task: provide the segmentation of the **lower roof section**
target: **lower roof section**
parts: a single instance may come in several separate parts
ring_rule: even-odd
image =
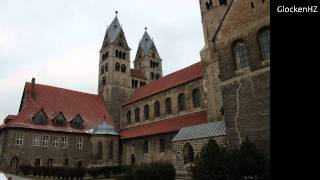
[[[129,139],[142,137],[156,135],[174,132],[178,132],[181,128],[195,125],[205,123],[207,122],[207,114],[206,110],[205,110],[193,113],[179,116],[168,119],[152,122],[133,127],[128,128],[120,130],[121,139]]]

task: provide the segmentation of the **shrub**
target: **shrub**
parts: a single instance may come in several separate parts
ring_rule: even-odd
[[[175,170],[174,166],[169,162],[151,162],[153,163],[143,164],[134,167],[123,175],[118,178],[120,180],[164,180],[162,179],[169,180],[175,180],[176,173]]]
[[[197,157],[195,162],[191,169],[192,175],[194,180],[241,180],[249,178],[252,179],[269,179],[269,161],[264,154],[257,149],[253,143],[252,144],[247,138],[240,146],[238,149],[232,149],[228,150],[224,147],[220,147],[214,140],[209,140],[208,144],[203,147],[201,151]]]
[[[78,168],[60,167],[34,167],[26,165],[22,165],[21,164],[20,169],[25,175],[33,174],[35,176],[51,177],[64,178],[74,178],[81,179],[84,177],[85,173],[85,168]]]

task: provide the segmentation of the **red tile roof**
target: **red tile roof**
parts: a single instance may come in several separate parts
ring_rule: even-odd
[[[141,70],[131,69],[131,76],[134,77],[142,79],[146,79],[146,78],[142,71]]]
[[[126,103],[123,106],[130,104],[147,97],[169,89],[188,82],[199,78],[202,78],[202,66],[201,62],[199,62],[180,70],[163,77],[157,80],[153,81],[146,85],[136,90]]]
[[[31,84],[27,82],[24,89],[24,103],[21,110],[15,118],[9,122],[6,126],[9,127],[18,127],[36,129],[49,130],[54,131],[77,132],[82,133],[97,126],[101,121],[105,119],[109,124],[113,125],[112,117],[110,115],[106,110],[104,102],[102,97],[97,95],[91,94],[70,90],[39,84],[35,84],[35,99],[31,99]],[[71,127],[67,122],[65,127],[57,127],[53,126],[52,121],[61,111],[62,112],[68,123],[77,115],[79,114],[84,121],[84,129],[76,129]],[[48,118],[47,125],[37,125],[32,123],[32,117],[41,110],[43,109]]]
[[[201,111],[195,113],[181,116],[159,121],[149,123],[121,130],[120,133],[122,139],[126,139],[133,138],[148,136],[167,133],[176,132],[177,132],[183,127],[185,127],[199,124],[206,123],[207,121],[207,115],[206,111]]]

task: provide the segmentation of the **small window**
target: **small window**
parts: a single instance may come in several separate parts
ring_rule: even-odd
[[[98,142],[98,146],[97,144],[98,148],[97,146],[98,154],[97,152],[98,156],[98,160],[102,160],[103,158],[103,149],[102,142]]]
[[[156,117],[160,117],[160,105],[159,101],[156,101],[154,105],[154,116]]]
[[[102,78],[102,85],[105,86],[106,84],[106,77],[104,75]]]
[[[165,143],[164,139],[160,139],[159,142],[159,148],[160,152],[164,152],[165,150]]]
[[[83,145],[83,139],[81,138],[77,138],[77,147],[80,151],[82,149]]]
[[[179,111],[184,111],[185,109],[185,98],[183,93],[181,93],[180,95],[179,93],[178,99],[178,103]]]
[[[171,102],[171,98],[167,98],[165,102],[166,106],[166,113],[168,114],[172,114],[172,107]]]
[[[160,77],[160,75],[158,74],[156,74],[156,79],[159,79]]]
[[[219,4],[222,5],[227,5],[227,0],[219,0]]]
[[[35,167],[40,167],[41,162],[40,159],[35,159]]]
[[[52,167],[53,161],[53,159],[48,159],[47,164],[48,167]]]
[[[259,40],[261,52],[263,59],[270,59],[270,29],[268,28],[263,28],[263,29],[259,31]]]
[[[154,80],[154,72],[151,72],[151,80]]]
[[[144,140],[144,145],[143,148],[144,146],[143,150],[144,148],[144,153],[148,153],[149,151],[149,144],[147,139],[145,142]]]
[[[156,56],[155,52],[152,53],[152,58],[155,58]]]
[[[44,111],[41,109],[32,119],[33,123],[39,125],[43,125],[47,124],[47,117]]]
[[[125,73],[126,69],[126,67],[123,63],[121,66],[121,72]]]
[[[48,147],[49,141],[49,136],[42,136],[42,147]]]
[[[102,65],[101,67],[100,74],[104,74],[104,66]]]
[[[144,108],[144,119],[147,120],[149,119],[149,105],[145,105]]]
[[[122,58],[123,56],[124,61],[126,58],[126,53],[124,52]]]
[[[135,121],[138,122],[141,120],[139,119],[140,115],[139,108],[136,108],[135,111]]]
[[[234,42],[233,51],[235,58],[236,64],[237,62],[238,69],[245,68],[249,66],[249,59],[248,50],[245,42],[240,40],[235,43]]]
[[[119,51],[119,58],[122,59],[122,53],[123,52]]]
[[[184,164],[191,163],[189,162],[194,162],[194,151],[192,146],[188,143],[186,144],[185,145],[183,149],[183,154]]]
[[[106,63],[105,66],[105,71],[108,72],[108,63]]]
[[[193,107],[195,108],[200,107],[201,100],[200,91],[199,89],[195,89],[192,91],[193,101]]]
[[[21,133],[17,133],[16,136],[16,145],[22,145],[23,143],[23,134]]]
[[[68,146],[68,139],[65,137],[62,138],[61,147],[63,148],[67,148]]]
[[[109,160],[112,160],[113,158],[113,148],[114,150],[113,146],[113,142],[112,140],[109,144]]]
[[[61,113],[59,113],[54,119],[54,124],[53,122],[54,126],[61,127],[65,125],[66,120],[63,114]]]
[[[55,137],[57,136],[53,137],[53,142],[52,143],[53,147],[56,147],[54,148],[59,147],[59,137]]]
[[[115,71],[120,71],[120,65],[121,64],[117,63],[115,65]]]
[[[116,51],[116,55],[117,59],[119,57],[119,53],[117,49]]]
[[[40,136],[38,135],[34,135],[33,138],[32,142],[32,146],[40,146]]]
[[[84,128],[83,127],[83,122],[84,122],[82,118],[81,119],[80,115],[78,115],[71,121],[72,123],[73,128],[80,129]]]
[[[127,124],[131,124],[131,112],[130,109],[127,113]]]

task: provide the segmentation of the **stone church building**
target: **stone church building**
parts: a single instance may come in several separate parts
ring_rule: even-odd
[[[130,57],[131,52],[117,15],[107,29],[100,51],[98,85],[98,94],[90,94],[36,83],[35,79],[25,84],[18,113],[6,117],[0,128],[0,169],[6,171],[15,170],[22,164],[37,166],[60,166],[79,167],[131,165],[154,161],[168,160],[174,163],[177,171],[177,179],[189,176],[187,169],[203,146],[212,137],[220,144],[236,148],[246,136],[261,149],[269,154],[270,120],[270,0],[199,0],[205,41],[204,48],[200,51],[201,61],[165,76],[162,72],[162,61],[168,61],[158,53],[155,42],[145,30],[134,58]],[[130,67],[130,59],[134,59],[134,68]]]

